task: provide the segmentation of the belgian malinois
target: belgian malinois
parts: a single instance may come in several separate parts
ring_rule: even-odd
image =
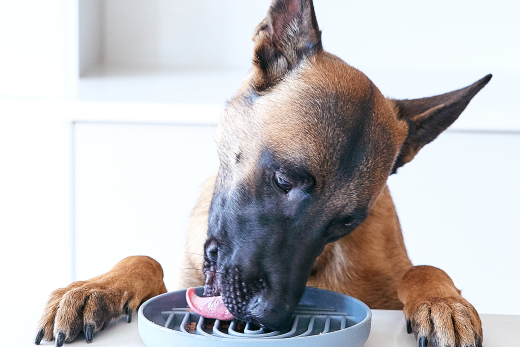
[[[178,283],[183,287],[205,285],[205,296],[219,296],[233,316],[274,329],[285,326],[307,285],[349,294],[363,301],[372,308],[403,309],[409,333],[414,333],[420,346],[482,346],[481,319],[473,306],[467,302],[445,271],[429,266],[413,266],[407,255],[397,215],[386,183],[388,177],[413,159],[422,147],[430,142],[455,121],[471,100],[491,80],[491,74],[463,89],[436,96],[412,100],[387,99],[364,74],[323,50],[320,32],[311,0],[273,0],[267,16],[254,31],[253,67],[243,85],[227,104],[217,128],[220,167],[217,175],[206,182],[191,218],[186,246]],[[121,261],[110,272],[87,281],[73,283],[52,293],[39,324],[36,341],[56,339],[57,346],[74,339],[83,330],[88,341],[113,318],[126,313],[129,319],[142,301],[166,291],[161,266],[149,257],[130,257]]]

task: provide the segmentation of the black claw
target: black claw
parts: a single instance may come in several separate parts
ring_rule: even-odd
[[[56,338],[56,342],[55,346],[58,347],[62,347],[66,336],[64,332],[59,332]]]
[[[90,324],[85,326],[85,335],[86,341],[87,343],[91,343],[93,340],[94,325]]]
[[[406,324],[407,333],[410,334],[413,332],[412,329],[411,321],[409,319],[408,321],[407,319]]]
[[[39,345],[44,335],[45,331],[45,329],[41,329],[37,334],[35,338],[34,343],[37,345]]]
[[[427,347],[428,343],[428,341],[427,337],[424,337],[424,336],[419,339],[419,347]]]
[[[132,316],[133,312],[131,308],[127,308],[127,322],[130,323],[131,323],[132,319]]]

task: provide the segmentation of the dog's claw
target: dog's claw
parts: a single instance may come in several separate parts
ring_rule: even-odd
[[[412,321],[408,319],[406,322],[406,325],[407,333],[410,334],[413,332],[411,322]]]
[[[40,329],[35,338],[34,343],[37,345],[39,345],[44,335],[45,331],[44,329]]]
[[[132,316],[133,312],[131,308],[127,308],[127,314],[126,318],[128,323],[131,323],[132,320]]]
[[[86,326],[85,331],[85,335],[86,341],[87,343],[91,343],[93,341],[93,337],[94,325],[90,324]]]
[[[428,341],[427,337],[424,336],[419,339],[419,347],[427,347],[428,343]]]
[[[60,331],[57,336],[55,346],[58,347],[62,347],[64,343],[65,337],[66,336],[64,332]]]

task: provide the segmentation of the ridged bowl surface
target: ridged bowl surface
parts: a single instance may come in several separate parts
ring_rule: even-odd
[[[185,329],[191,321],[193,327],[199,322],[200,316],[189,312],[185,297],[186,290],[182,290],[163,294],[150,299],[141,305],[138,314],[138,329],[143,342],[149,347],[191,346],[196,347],[225,347],[241,345],[246,346],[258,345],[307,347],[314,346],[329,346],[362,347],[369,336],[371,325],[371,312],[367,305],[352,297],[342,294],[330,291],[308,287],[305,292],[300,302],[294,317],[299,316],[298,320],[293,319],[292,329],[280,332],[278,336],[296,335],[291,337],[269,337],[269,331],[261,337],[245,337],[240,333],[236,333],[237,337],[220,337],[213,334],[211,328],[201,329],[208,326],[201,319],[197,331]],[[202,295],[203,287],[196,288],[197,295]],[[232,328],[222,330],[228,333],[234,333]],[[216,334],[222,334],[219,329]],[[324,329],[329,332],[321,333]]]

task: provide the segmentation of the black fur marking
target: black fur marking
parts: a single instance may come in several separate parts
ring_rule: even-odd
[[[490,74],[469,86],[455,91],[436,96],[418,99],[408,100],[395,100],[398,110],[398,118],[407,121],[409,129],[407,138],[404,143],[392,169],[392,174],[397,172],[397,169],[405,164],[412,159],[416,152],[424,146],[434,140],[437,136],[454,122],[468,105],[471,100],[491,79],[492,75]]]
[[[280,0],[273,1],[266,18],[256,29],[253,65],[256,69],[256,79],[253,86],[258,92],[266,90],[277,83],[290,71],[300,64],[304,59],[312,56],[322,50],[321,35],[314,12],[314,8],[311,0]]]

